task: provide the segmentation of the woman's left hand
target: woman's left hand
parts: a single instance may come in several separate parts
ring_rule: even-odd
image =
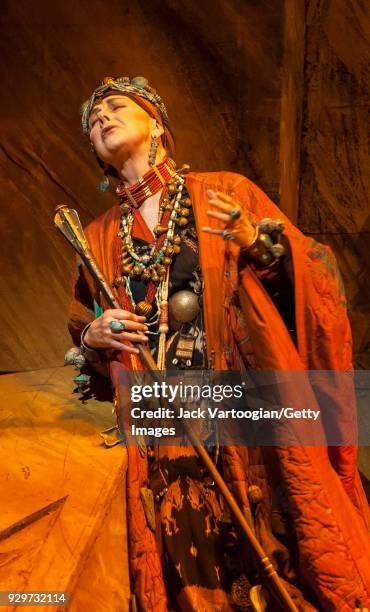
[[[218,210],[208,210],[207,213],[210,217],[217,219],[224,224],[223,229],[216,229],[208,227],[203,227],[202,230],[207,233],[220,235],[226,240],[232,240],[242,248],[249,248],[255,240],[257,231],[255,226],[249,220],[238,204],[229,196],[221,192],[216,192],[208,189],[207,194],[209,200],[209,204]]]

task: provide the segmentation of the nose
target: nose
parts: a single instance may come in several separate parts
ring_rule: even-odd
[[[110,120],[109,111],[106,107],[104,109],[103,107],[98,110],[97,115],[98,120],[102,123],[103,122],[106,120],[108,121]]]

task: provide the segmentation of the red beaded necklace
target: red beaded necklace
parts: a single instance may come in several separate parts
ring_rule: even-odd
[[[165,184],[171,177],[175,175],[176,171],[167,158],[162,162],[155,166],[154,166],[139,179],[135,184],[128,188],[121,183],[116,187],[116,192],[120,199],[122,205],[126,204],[135,208],[139,208],[144,201],[149,197],[155,194],[162,189]]]

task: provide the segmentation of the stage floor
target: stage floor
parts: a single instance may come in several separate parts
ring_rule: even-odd
[[[129,588],[125,510],[125,473],[127,465],[127,452],[123,446],[105,447],[98,432],[115,424],[111,403],[91,399],[84,405],[73,392],[75,371],[70,366],[4,375],[0,377],[0,425],[1,431],[0,454],[0,591],[61,591],[74,593],[68,610],[128,610]],[[55,606],[42,609],[57,610]],[[2,609],[14,610],[13,606]]]

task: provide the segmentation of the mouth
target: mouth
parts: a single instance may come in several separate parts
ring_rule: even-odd
[[[102,137],[103,137],[108,133],[116,127],[114,126],[108,126],[104,128],[103,128],[101,132]]]

